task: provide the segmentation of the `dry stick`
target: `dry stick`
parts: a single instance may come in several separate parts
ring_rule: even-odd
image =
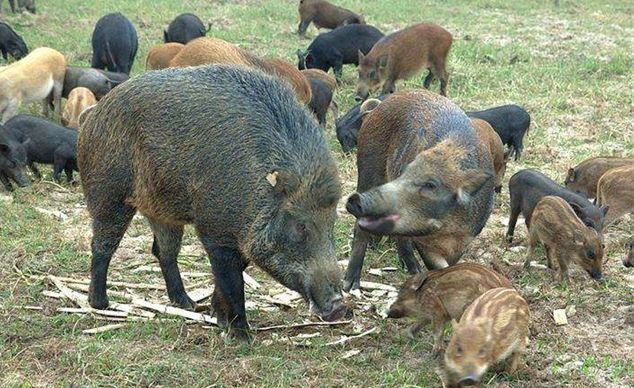
[[[393,291],[397,291],[397,289],[391,285],[387,285],[379,283],[362,281],[360,283],[361,288],[371,290],[376,290]]]
[[[332,342],[327,343],[322,346],[332,346],[344,343],[349,341],[353,339],[359,338],[370,334],[376,331],[377,327],[375,327],[371,329],[358,335],[352,336],[349,337],[345,336],[339,340]]]
[[[137,289],[145,289],[162,290],[166,290],[165,285],[156,284],[136,283],[132,283],[117,281],[108,281],[107,284],[108,286],[123,287]],[[56,277],[58,280],[69,283],[88,284],[91,282],[87,279],[77,279],[65,277]],[[43,280],[47,278],[46,276],[29,275],[29,277],[34,279]],[[47,276],[50,278],[51,275]]]
[[[245,283],[251,288],[256,290],[260,288],[261,287],[259,283],[253,278],[245,272],[243,272],[243,276],[244,282]]]
[[[55,187],[67,193],[71,193],[71,191],[56,183],[51,181],[41,180],[40,183],[42,183],[50,185]]]
[[[132,302],[133,305],[156,311],[160,312],[165,314],[172,315],[183,317],[194,321],[212,324],[213,325],[217,325],[217,319],[207,315],[190,311],[175,307],[162,305],[146,301],[142,299],[133,299]]]
[[[105,332],[122,328],[126,326],[126,324],[110,324],[112,325],[108,325],[95,328],[91,329],[83,330],[82,333],[85,334],[96,334]]]
[[[260,328],[256,328],[255,331],[268,331],[280,329],[288,329],[308,327],[315,326],[329,326],[342,325],[352,323],[352,320],[345,320],[347,321],[325,322],[311,322],[299,324],[283,325],[279,325]]]

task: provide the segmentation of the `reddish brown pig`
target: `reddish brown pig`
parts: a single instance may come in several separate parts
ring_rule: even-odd
[[[382,101],[368,100],[368,105],[377,106],[366,115],[358,135],[358,151],[357,156],[358,178],[357,192],[349,197],[346,209],[358,219],[355,227],[350,260],[344,284],[346,289],[358,288],[364,257],[371,235],[389,235],[396,239],[400,259],[413,275],[421,270],[413,252],[415,247],[428,269],[439,269],[457,263],[468,245],[482,230],[492,210],[494,190],[493,167],[488,151],[481,141],[466,114],[448,99],[425,90],[415,90],[394,94]]]
[[[323,28],[334,29],[340,26],[350,24],[365,24],[363,16],[357,14],[347,9],[334,5],[327,1],[323,0],[300,0],[298,9],[300,17],[300,23],[298,27],[298,34],[303,36],[312,21],[317,28]]]
[[[506,367],[507,373],[514,373],[517,368],[519,359],[529,342],[529,331],[530,311],[527,303],[515,289],[505,288],[496,288],[486,292],[475,300],[465,311],[460,321],[454,328],[454,332],[445,353],[444,362],[446,377],[449,387],[455,387],[478,384],[482,377],[491,366],[510,359]]]
[[[622,261],[624,266],[627,267],[634,267],[634,235],[632,235],[626,247],[627,248],[627,252]]]
[[[610,169],[627,165],[634,165],[634,158],[606,157],[593,157],[582,162],[575,167],[569,168],[564,184],[568,189],[582,194],[589,198],[595,198],[596,194],[597,184],[602,175]]]
[[[599,180],[597,185],[596,202],[597,206],[608,208],[605,219],[606,226],[626,214],[634,212],[634,164],[612,169],[603,174]]]
[[[172,43],[158,44],[152,47],[148,53],[145,64],[147,70],[156,70],[170,67],[170,63],[173,58],[183,49],[184,45],[180,43],[170,42]]]
[[[433,351],[437,355],[441,349],[444,324],[451,320],[459,320],[466,308],[478,297],[490,289],[502,287],[512,288],[510,281],[498,273],[484,266],[474,263],[462,263],[443,269],[430,271],[425,274],[416,274],[407,280],[400,291],[397,299],[391,306],[388,312],[388,317],[393,318],[411,316],[416,318],[416,323],[409,328],[410,335],[414,336],[426,323],[431,321],[435,339]]]
[[[170,67],[177,67],[198,66],[208,64],[227,64],[242,65],[253,68],[259,69],[267,73],[278,77],[284,80],[292,86],[299,100],[304,104],[308,104],[311,99],[311,88],[305,76],[291,64],[281,60],[275,59],[262,59],[230,43],[220,39],[208,37],[202,37],[191,41],[175,56],[170,63]]]
[[[471,118],[473,124],[481,139],[487,147],[490,152],[495,174],[495,193],[501,193],[503,179],[506,171],[506,167],[508,160],[508,153],[505,153],[503,144],[499,136],[488,122],[481,119]]]
[[[425,69],[429,69],[429,73],[424,80],[424,87],[428,89],[434,77],[440,78],[440,93],[445,97],[448,80],[448,74],[446,68],[447,56],[451,47],[453,38],[449,32],[440,26],[429,23],[420,23],[388,35],[378,41],[367,55],[359,51],[359,59],[357,93],[355,99],[359,101],[365,100],[370,93],[382,86],[382,94],[394,93],[395,89],[395,84],[398,80],[411,78]]]
[[[579,218],[571,206],[578,206],[574,204],[570,204],[560,197],[554,196],[545,196],[538,203],[533,212],[529,230],[529,245],[524,267],[529,268],[531,260],[534,256],[537,243],[543,243],[546,251],[548,268],[554,269],[553,264],[554,259],[558,262],[561,282],[568,282],[568,266],[571,261],[581,266],[594,279],[599,281],[602,277],[602,266],[604,254],[603,247],[600,236],[596,230],[585,225]]]

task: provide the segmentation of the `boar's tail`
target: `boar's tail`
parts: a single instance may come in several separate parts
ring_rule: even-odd
[[[112,53],[110,46],[109,41],[106,41],[106,53],[111,64],[116,70],[117,71],[119,71],[119,69]]]

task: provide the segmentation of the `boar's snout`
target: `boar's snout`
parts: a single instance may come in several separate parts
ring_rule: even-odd
[[[365,101],[366,98],[367,100],[367,95],[363,96],[358,94],[355,97],[355,101],[357,102],[361,102]]]
[[[627,258],[623,260],[623,265],[628,268],[634,267],[634,262],[631,261],[633,260],[628,260]]]
[[[404,317],[405,315],[402,309],[399,308],[396,304],[396,303],[391,306],[390,307],[387,313],[387,317],[396,319]]]
[[[476,385],[480,382],[479,381],[478,377],[474,375],[470,375],[460,380],[459,383],[460,386],[471,386]]]
[[[365,212],[364,207],[365,205],[362,196],[358,193],[353,193],[348,199],[346,206],[347,211],[353,215],[358,218],[363,216]]]
[[[397,214],[390,214],[390,212],[385,212],[385,200],[380,193],[373,191],[371,194],[365,193],[363,194],[355,193],[349,197],[346,205],[346,209],[357,218],[358,226],[362,229],[374,234],[383,235],[389,234],[395,229],[396,223],[402,218]]]
[[[332,309],[331,307],[330,311],[322,312],[321,316],[323,320],[331,322],[339,320],[343,318],[346,314],[348,310],[346,306],[341,302],[341,299],[331,302]]]
[[[597,281],[601,281],[602,279],[602,273],[600,270],[594,269],[590,271],[589,272],[590,276],[595,280]]]

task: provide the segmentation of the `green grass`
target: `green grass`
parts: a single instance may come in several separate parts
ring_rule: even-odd
[[[44,297],[41,292],[55,287],[28,275],[52,274],[87,278],[90,260],[90,224],[80,188],[39,183],[29,189],[0,195],[0,386],[155,386],[179,386],[438,386],[437,361],[431,358],[431,332],[424,330],[416,341],[402,335],[406,322],[381,320],[373,311],[355,307],[355,326],[258,333],[252,345],[226,343],[219,330],[169,319],[127,324],[126,328],[94,336],[81,335],[82,330],[106,324],[95,317],[53,313],[54,308],[71,304]],[[563,1],[557,9],[553,1],[459,0],[434,1],[340,0],[336,3],[363,13],[368,21],[388,33],[418,21],[433,21],[450,30],[455,37],[449,60],[449,96],[467,111],[508,103],[518,103],[530,111],[533,122],[522,161],[510,163],[506,179],[522,168],[537,168],[561,182],[568,167],[594,155],[634,155],[632,54],[634,6],[628,1]],[[522,268],[525,249],[505,249],[503,219],[508,217],[508,191],[506,187],[483,234],[470,246],[465,259],[498,263],[530,303],[532,343],[524,359],[526,365],[516,375],[487,375],[491,386],[633,386],[634,378],[631,331],[634,271],[620,267],[625,242],[634,229],[632,216],[607,229],[606,283],[598,286],[573,266],[571,285],[558,286],[547,271],[535,268],[526,273]],[[120,11],[129,17],[139,32],[139,51],[132,74],[143,73],[145,56],[151,46],[162,41],[162,30],[178,13],[193,12],[212,25],[210,35],[230,41],[261,55],[281,57],[295,63],[295,50],[311,43],[295,34],[298,21],[295,0],[232,1],[51,0],[38,2],[39,15],[3,15],[25,39],[30,48],[50,46],[65,54],[69,64],[89,66],[91,53],[90,38],[95,21],[106,12]],[[131,265],[158,265],[150,253],[151,235],[144,219],[135,219],[111,265],[111,279],[162,284],[160,273],[130,273]],[[341,154],[330,116],[325,135],[341,170],[345,196],[354,191],[356,182],[356,157]],[[270,312],[253,310],[248,313],[253,327],[309,320],[305,307]],[[184,244],[189,247],[179,260],[182,271],[209,271],[209,264],[192,231],[187,231]],[[393,245],[385,240],[366,257],[365,269],[399,265]],[[353,218],[344,214],[335,225],[337,259],[347,259]],[[343,84],[335,97],[343,113],[354,105],[355,68],[345,67]],[[575,304],[577,312],[565,327],[554,326],[551,310]],[[335,348],[323,344],[377,326],[376,333]],[[398,286],[407,277],[403,272],[391,273],[378,280],[365,272],[362,277]],[[287,337],[319,331],[311,346],[294,346]],[[398,84],[400,89],[421,87],[421,76]],[[268,288],[277,286],[264,273],[249,271]],[[516,243],[525,247],[525,226],[517,224]],[[44,311],[26,311],[19,306],[40,305]],[[65,213],[62,221],[41,210]],[[350,358],[341,357],[354,348],[362,352]],[[159,291],[147,294],[155,299],[165,296]],[[25,107],[31,111],[39,114],[39,107]],[[312,26],[308,33],[312,38],[317,32]],[[382,308],[385,300],[377,301],[376,308]],[[47,181],[51,170],[44,169]]]

